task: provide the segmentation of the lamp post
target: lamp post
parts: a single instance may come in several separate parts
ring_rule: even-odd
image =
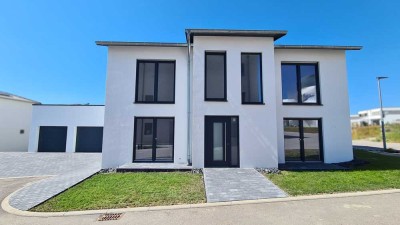
[[[379,76],[381,77],[376,77],[378,84],[379,97],[380,105],[380,112],[381,118],[380,118],[382,134],[383,148],[385,152],[387,149],[386,144],[386,140],[384,124],[384,114],[383,109],[382,98],[380,84],[380,80],[388,78],[389,77],[385,77]]]

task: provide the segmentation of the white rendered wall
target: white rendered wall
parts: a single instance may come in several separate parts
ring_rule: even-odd
[[[31,121],[32,113],[32,103],[23,101],[13,100],[2,98],[0,98],[0,152],[24,152],[28,151],[29,133]],[[20,130],[24,130],[24,134],[20,134]]]
[[[275,71],[273,38],[243,37],[199,37],[194,37],[193,58],[193,131],[192,139],[193,167],[198,168],[204,167],[204,127],[206,115],[216,115],[239,116],[239,123],[240,167],[244,168],[265,167],[278,167],[277,142]],[[227,79],[227,102],[218,102],[204,101],[204,79],[205,75],[204,70],[205,51],[226,51]],[[262,53],[262,68],[263,98],[265,105],[243,105],[241,102],[241,53]]]
[[[312,118],[322,118],[322,126],[324,157],[325,163],[333,163],[353,160],[353,156],[351,136],[351,127],[349,119],[350,112],[349,107],[348,86],[346,64],[345,51],[339,50],[301,50],[275,49],[276,88],[277,116],[279,163],[285,163],[284,151],[283,118],[297,117]],[[281,62],[317,62],[319,66],[320,94],[322,106],[310,106],[282,105]]]
[[[183,47],[168,47],[128,46],[120,47],[113,46],[108,48],[107,80],[106,85],[106,97],[105,120],[103,144],[103,158],[102,167],[107,168],[116,167],[133,161],[134,117],[175,117],[174,154],[174,163],[187,163],[187,48]],[[176,60],[175,88],[175,104],[135,104],[136,64],[138,60]]]
[[[104,106],[85,106],[63,105],[33,105],[31,129],[29,139],[29,152],[37,152],[38,148],[39,132],[40,126],[67,126],[67,135],[66,152],[75,152],[76,135],[76,131],[78,126],[83,126],[104,127]]]

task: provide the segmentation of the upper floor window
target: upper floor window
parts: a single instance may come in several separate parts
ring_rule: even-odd
[[[281,67],[282,83],[282,98],[283,104],[320,104],[319,84],[318,69],[318,63],[282,63]]]
[[[241,86],[242,100],[242,104],[262,104],[263,102],[262,77],[262,71],[261,58],[262,58],[260,53],[241,53]]]
[[[153,61],[137,60],[136,91],[135,102],[140,103],[175,103],[175,61]]]
[[[206,52],[205,55],[205,101],[226,101],[226,53],[222,52]]]

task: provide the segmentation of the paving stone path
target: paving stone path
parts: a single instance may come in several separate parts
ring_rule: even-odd
[[[32,184],[26,186],[15,193],[10,197],[9,204],[13,207],[22,210],[28,210],[35,206],[60,193],[91,176],[99,171],[101,167],[101,154],[69,153],[0,153],[0,178],[6,179],[10,178],[32,176],[50,176]]]
[[[222,202],[227,201],[250,200],[271,198],[286,197],[286,193],[275,185],[261,174],[254,169],[228,168],[206,168],[203,170],[206,192],[207,202]]]

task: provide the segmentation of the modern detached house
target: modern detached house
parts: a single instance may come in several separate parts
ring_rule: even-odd
[[[351,137],[345,50],[361,50],[359,46],[319,46],[275,45],[274,41],[286,35],[286,31],[252,30],[228,30],[186,29],[187,43],[158,43],[97,41],[97,45],[108,46],[108,57],[103,147],[103,168],[117,167],[127,163],[138,162],[168,162],[178,164],[189,164],[196,168],[210,167],[275,168],[279,163],[298,162],[317,162],[334,163],[353,160]]]

